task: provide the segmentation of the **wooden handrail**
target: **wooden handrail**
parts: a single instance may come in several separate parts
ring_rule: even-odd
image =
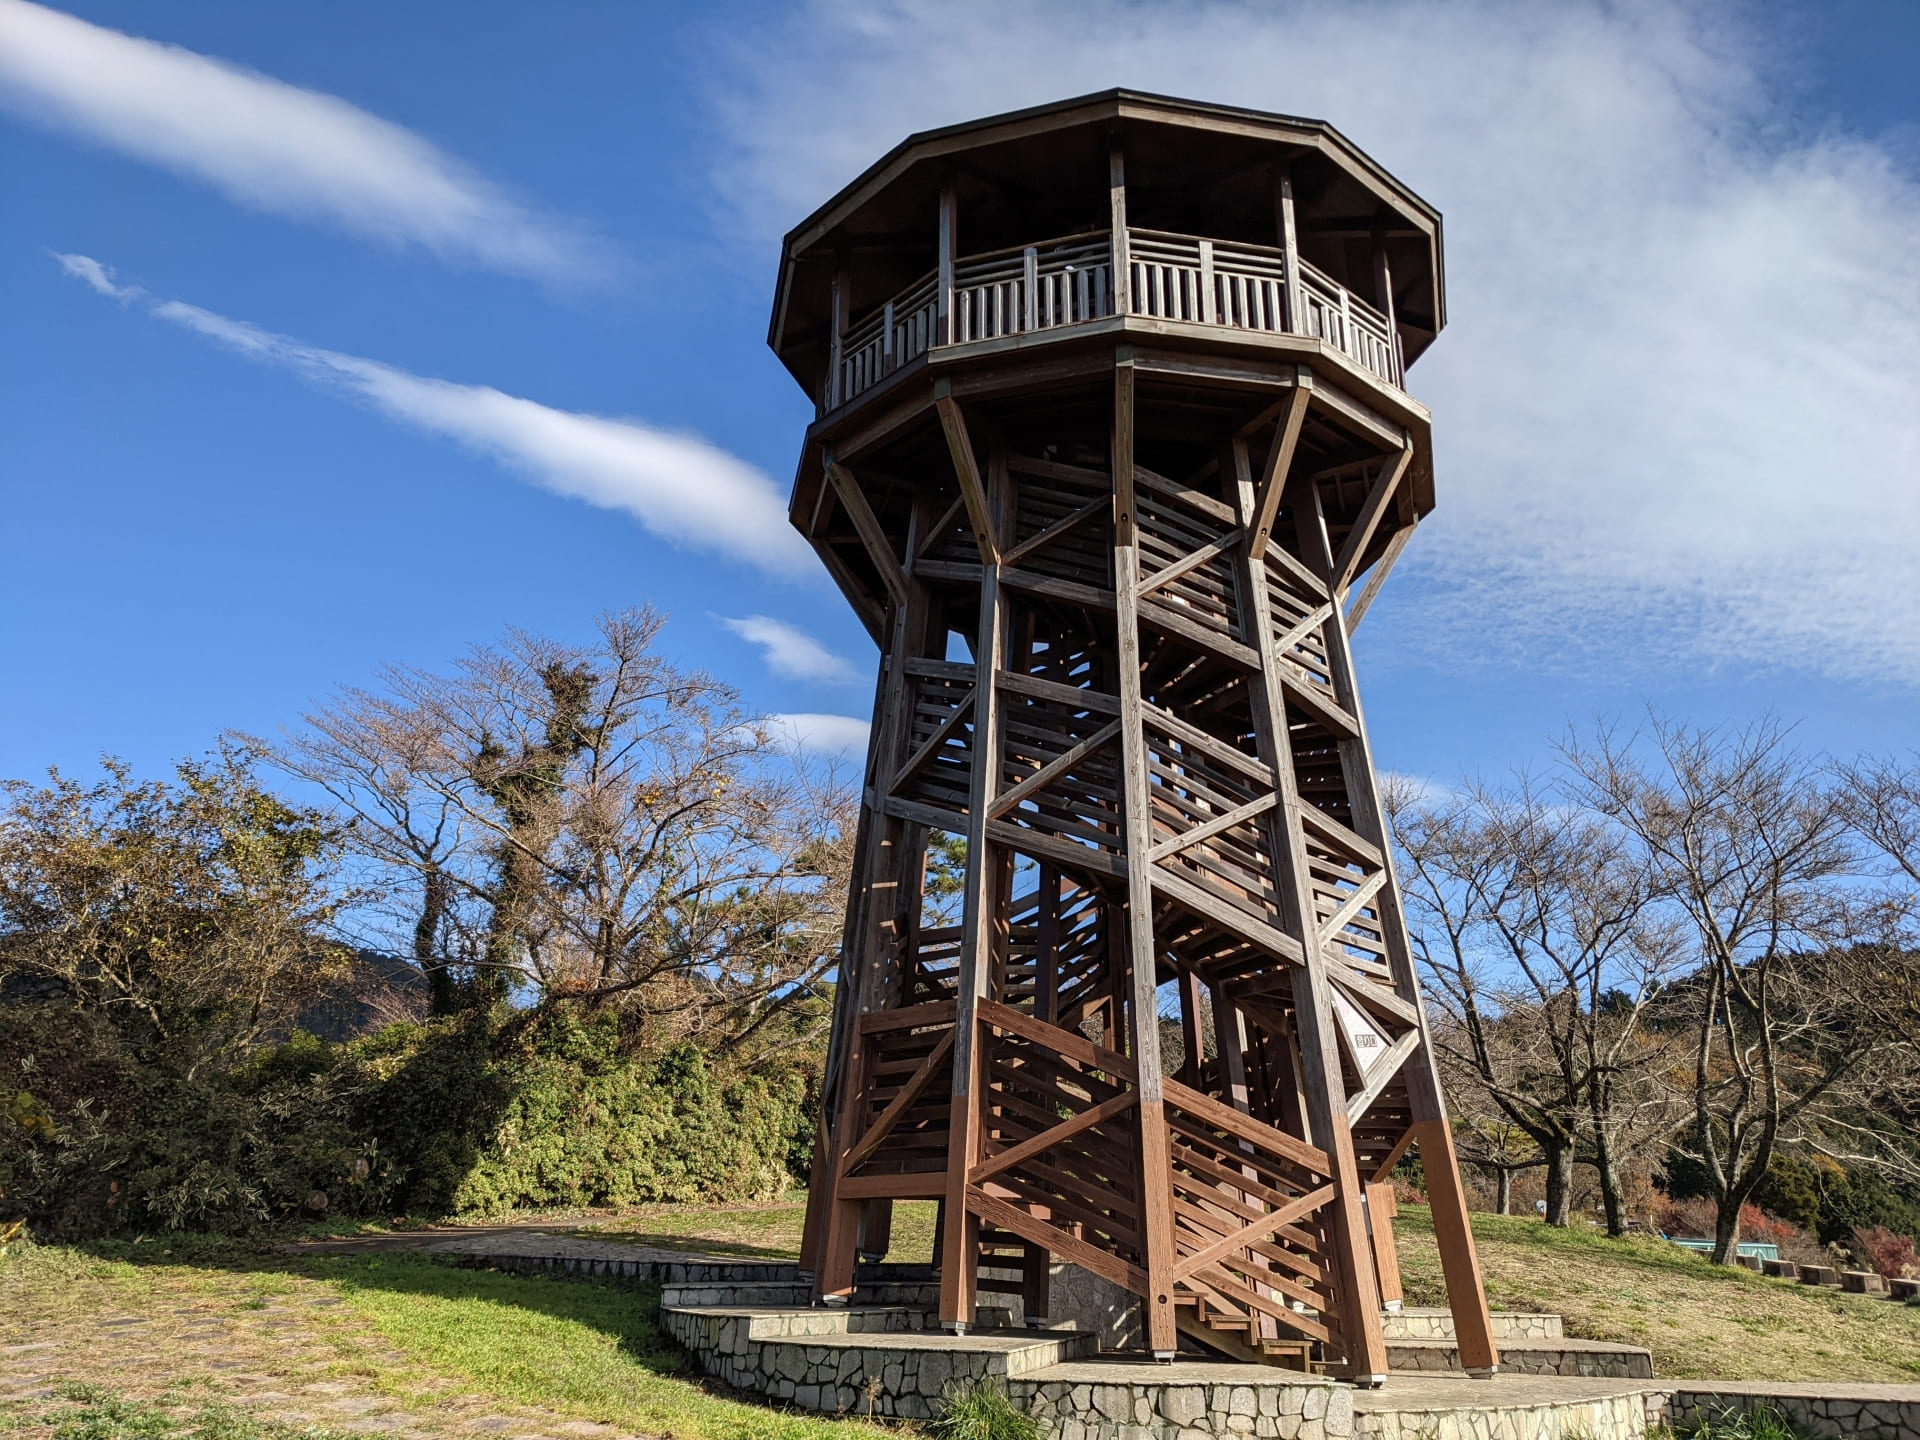
[[[1290,333],[1321,340],[1388,384],[1402,386],[1403,368],[1396,324],[1373,304],[1288,249],[1127,227],[1116,246],[1111,231],[1087,231],[948,259],[840,332],[829,375],[827,409],[847,402],[932,349],[1105,320],[1118,306],[1130,314],[1265,333]],[[1121,256],[1126,274],[1114,273],[1114,255]],[[943,220],[943,233],[951,232],[951,215]]]

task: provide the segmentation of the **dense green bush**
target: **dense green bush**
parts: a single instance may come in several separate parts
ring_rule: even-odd
[[[802,1070],[761,1066],[750,1076],[719,1071],[691,1044],[652,1050],[625,1033],[616,1011],[473,1012],[420,1024],[399,1024],[340,1045],[305,1036],[262,1050],[237,1071],[208,1078],[163,1071],[134,1061],[114,1029],[67,1007],[44,1005],[0,1009],[0,1083],[31,1084],[54,1121],[54,1136],[21,1139],[0,1211],[27,1217],[42,1234],[73,1235],[160,1229],[238,1230],[297,1216],[490,1213],[525,1207],[772,1198],[787,1186],[793,1140],[806,1132],[807,1080]]]

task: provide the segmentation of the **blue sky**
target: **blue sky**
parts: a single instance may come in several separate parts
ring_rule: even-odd
[[[1530,5],[1487,0],[1280,5],[1085,6],[812,3],[792,6],[80,3],[56,11],[0,0],[0,748],[0,776],[86,768],[104,751],[151,770],[235,727],[271,733],[337,684],[365,683],[382,661],[437,667],[510,624],[582,638],[596,610],[650,601],[673,612],[668,645],[772,713],[865,718],[874,651],[829,582],[777,527],[809,405],[763,346],[778,234],[909,130],[1118,83],[1329,118],[1446,213],[1452,325],[1408,382],[1434,408],[1439,508],[1357,637],[1380,763],[1435,778],[1523,763],[1568,723],[1654,704],[1704,722],[1778,710],[1814,749],[1920,745],[1920,40],[1920,5]]]

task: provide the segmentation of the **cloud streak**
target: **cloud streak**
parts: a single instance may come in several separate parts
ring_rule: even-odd
[[[1179,5],[810,0],[770,33],[724,43],[708,92],[717,127],[716,192],[729,227],[762,248],[909,131],[1120,84],[1329,119],[1446,212],[1451,326],[1411,376],[1412,391],[1435,408],[1439,505],[1387,595],[1419,610],[1399,628],[1400,652],[1446,664],[1517,659],[1622,675],[1704,666],[1779,667],[1852,680],[1920,680],[1920,268],[1911,264],[1920,186],[1886,148],[1861,137],[1806,129],[1780,103],[1789,60],[1755,27],[1765,12],[1730,3],[1359,0],[1350,5],[1204,0]]]
[[[858,681],[860,674],[849,660],[829,650],[811,636],[788,623],[761,614],[737,618],[715,616],[715,620],[725,629],[761,649],[766,664],[777,676],[803,681],[842,684]]]
[[[291,371],[315,387],[353,399],[394,421],[447,438],[504,464],[558,494],[629,514],[651,532],[676,544],[729,555],[781,576],[813,573],[818,561],[788,524],[781,494],[765,474],[697,436],[661,429],[638,421],[563,411],[494,389],[420,376],[379,362],[313,346],[178,300],[158,300],[114,280],[112,269],[85,255],[57,255],[61,267],[105,297],[142,301],[149,313],[262,364]]]
[[[869,739],[869,722],[853,717],[820,713],[782,713],[765,716],[765,723],[770,733],[787,744],[801,750],[848,756],[864,755]]]
[[[444,259],[570,287],[604,277],[611,265],[598,245],[565,225],[527,209],[494,184],[420,135],[339,99],[173,45],[135,37],[23,0],[0,0],[0,108],[210,187],[246,208],[331,226],[393,247],[418,247]]]

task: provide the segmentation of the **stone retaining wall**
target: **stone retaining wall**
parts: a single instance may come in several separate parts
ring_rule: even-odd
[[[877,1310],[819,1309],[773,1314],[764,1311],[681,1308],[662,1309],[662,1325],[678,1343],[696,1355],[708,1373],[734,1386],[806,1409],[830,1413],[930,1419],[952,1385],[992,1378],[1011,1385],[1020,1375],[1083,1356],[1095,1349],[1094,1337],[1064,1333],[1006,1338],[951,1336],[927,1326],[924,1312],[898,1307]]]
[[[1123,1380],[1104,1365],[1064,1365],[1039,1380],[1010,1382],[1010,1397],[1037,1421],[1048,1440],[1240,1440],[1351,1440],[1355,1433],[1351,1389],[1302,1377],[1299,1384],[1255,1386],[1225,1378],[1196,1384],[1190,1379],[1162,1382],[1130,1377]],[[1203,1371],[1216,1367],[1182,1366],[1182,1370]]]
[[[1596,1341],[1558,1339],[1499,1342],[1499,1365],[1502,1374],[1618,1379],[1652,1379],[1651,1354],[1643,1348]],[[1463,1371],[1456,1345],[1451,1341],[1387,1341],[1389,1370],[1400,1373],[1457,1374]]]
[[[1814,1384],[1710,1381],[1647,1392],[1648,1420],[1683,1430],[1733,1414],[1743,1414],[1768,1406],[1800,1432],[1817,1440],[1840,1440],[1844,1437],[1877,1437],[1881,1440],[1920,1440],[1920,1385],[1880,1385],[1865,1383]]]
[[[1642,1395],[1637,1391],[1573,1400],[1501,1403],[1496,1381],[1471,1383],[1489,1386],[1486,1399],[1477,1404],[1396,1407],[1391,1404],[1390,1382],[1379,1403],[1363,1406],[1356,1415],[1356,1440],[1645,1440],[1648,1418]]]

